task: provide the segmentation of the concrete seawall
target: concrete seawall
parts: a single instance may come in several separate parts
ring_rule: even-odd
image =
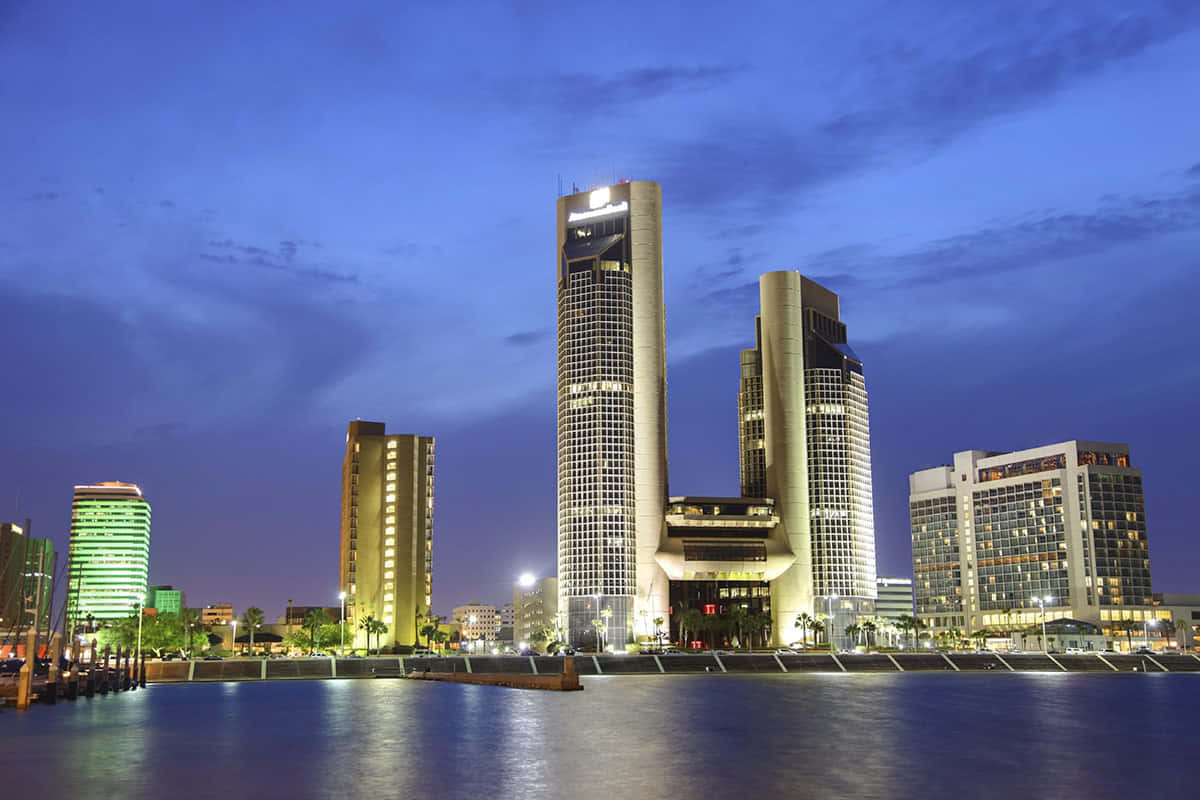
[[[748,674],[932,672],[1021,672],[1034,671],[1084,673],[1186,672],[1200,674],[1200,658],[1189,654],[1143,656],[1104,654],[1069,655],[968,653],[964,654],[929,652],[833,656],[825,652],[796,655],[755,654],[718,655],[581,655],[574,658],[575,673],[582,676],[717,674]],[[397,677],[412,673],[437,675],[550,676],[564,672],[564,658],[547,656],[527,657],[506,656],[419,658],[393,656],[361,659],[306,658],[273,660],[237,659],[222,661],[146,662],[147,682],[176,682]]]

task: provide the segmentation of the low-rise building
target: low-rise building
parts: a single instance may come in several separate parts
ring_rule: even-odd
[[[876,616],[884,620],[894,622],[903,616],[913,616],[914,612],[913,593],[912,595],[913,582],[911,578],[901,577],[887,577],[879,576],[877,580]]]
[[[474,602],[461,606],[455,607],[452,612],[452,620],[461,624],[461,636],[464,641],[474,640],[488,642],[495,641],[500,618],[497,607]]]
[[[1154,599],[1160,610],[1170,612],[1173,625],[1166,642],[1167,647],[1172,640],[1181,651],[1200,651],[1200,636],[1197,632],[1200,621],[1200,594],[1170,593],[1154,594]],[[1165,629],[1159,628],[1159,632],[1166,633]]]
[[[522,644],[529,645],[544,644],[547,637],[557,638],[560,634],[556,632],[562,626],[558,624],[558,580],[554,577],[539,579],[529,576],[526,580],[518,582],[514,587],[513,616],[513,638],[518,647]]]
[[[201,611],[201,623],[207,625],[218,625],[230,623],[234,618],[234,610],[232,604],[224,603],[205,606]]]

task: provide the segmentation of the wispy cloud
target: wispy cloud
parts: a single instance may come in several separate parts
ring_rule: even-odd
[[[553,332],[548,329],[535,330],[519,332],[504,337],[504,340],[507,344],[519,347],[529,347],[537,344],[549,337]]]

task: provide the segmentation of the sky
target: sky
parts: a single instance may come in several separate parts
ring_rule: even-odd
[[[1200,7],[1193,1],[957,2],[727,3],[207,3],[203,5],[0,1],[0,520],[33,518],[33,532],[66,551],[73,485],[113,479],[139,483],[153,507],[150,580],[185,590],[190,606],[224,602],[281,615],[285,604],[336,605],[341,463],[349,420],[385,420],[389,430],[437,437],[433,608],[509,600],[518,573],[555,574],[555,202],[559,193],[634,178],[662,184],[671,494],[738,494],[736,403],[740,349],[751,347],[760,273],[795,268],[839,293],[851,343],[864,361],[870,404],[878,572],[911,575],[907,476],[969,449],[1012,450],[1072,439],[1126,442],[1144,475],[1154,590],[1200,592],[1194,513],[1200,269]]]

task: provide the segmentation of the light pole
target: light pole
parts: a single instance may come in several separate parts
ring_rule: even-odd
[[[834,628],[833,602],[838,599],[838,595],[834,594],[827,597],[828,618],[827,623],[828,628],[827,633],[829,640],[829,648],[831,655],[834,653],[834,642],[833,638]]]
[[[1046,644],[1047,640],[1046,628],[1045,605],[1053,600],[1052,596],[1043,597],[1035,597],[1031,600],[1040,607],[1041,613],[1042,641],[1042,650],[1044,654],[1048,652]]]
[[[596,620],[603,625],[603,620],[601,612],[602,593],[597,593],[593,595],[596,602]],[[596,653],[603,653],[601,626],[597,625],[595,628],[596,636]]]
[[[338,596],[341,606],[340,635],[340,652],[344,655],[345,601],[346,599],[346,594],[343,590]]]
[[[137,648],[137,658],[140,662],[142,651],[141,643],[142,641],[142,633],[143,607],[145,596],[140,594],[138,597],[138,625]]]
[[[235,656],[236,654],[236,627],[238,623],[236,619],[230,621],[230,625],[232,629],[231,644],[231,650]]]
[[[1150,649],[1148,637],[1148,627],[1152,624],[1157,625],[1157,620],[1149,619],[1144,619],[1144,649]]]

